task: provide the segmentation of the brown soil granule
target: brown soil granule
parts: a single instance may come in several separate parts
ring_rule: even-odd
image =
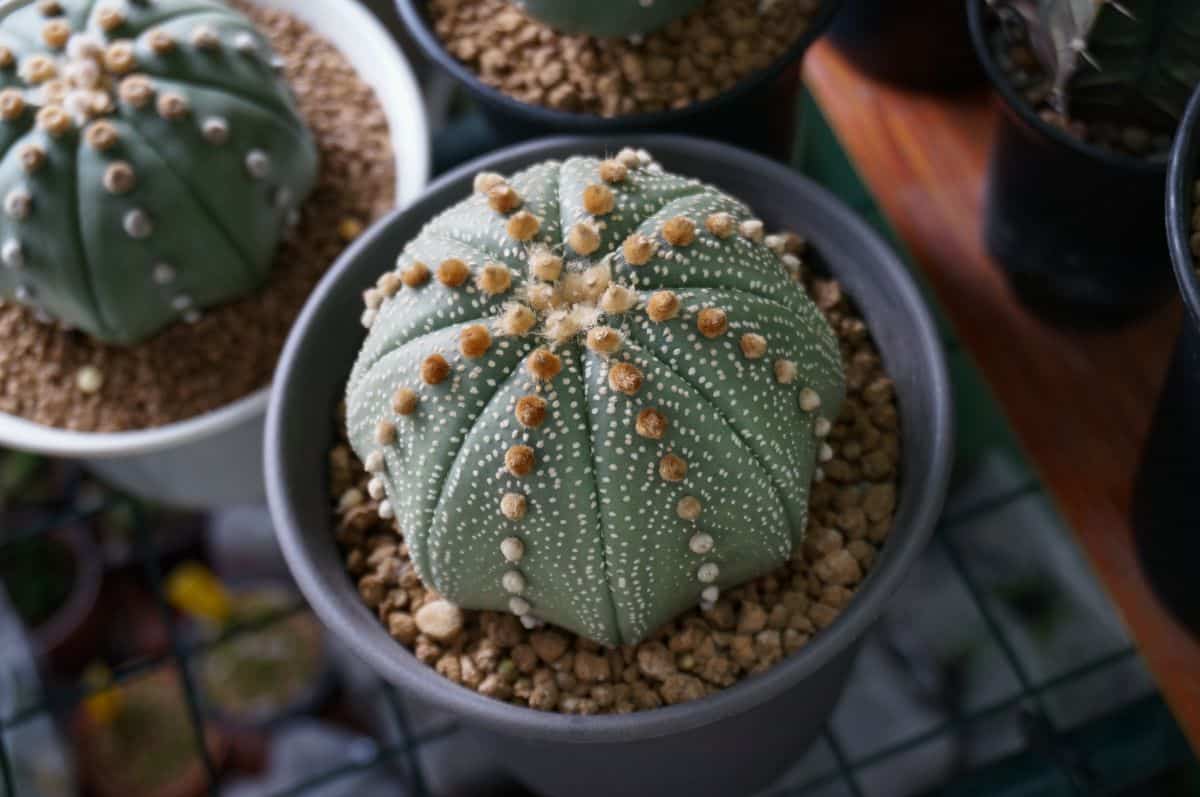
[[[751,74],[767,67],[808,29],[821,0],[794,0],[764,3],[759,0],[708,0],[703,6],[663,28],[640,37],[606,38],[562,34],[525,14],[508,0],[431,0],[428,9],[433,28],[451,55],[475,71],[483,82],[523,102],[560,110],[610,117],[679,108],[717,96]]]
[[[838,336],[846,370],[847,400],[827,438],[835,456],[824,464],[812,488],[806,541],[783,567],[740,587],[724,591],[710,610],[691,609],[640,644],[609,649],[567,631],[549,626],[529,631],[512,614],[459,609],[422,584],[410,560],[404,539],[393,522],[378,518],[378,503],[367,496],[368,476],[345,440],[344,422],[337,422],[342,438],[330,452],[330,483],[337,539],[362,598],[393,637],[441,675],[485,695],[523,707],[577,714],[627,713],[700,698],[768,669],[803,646],[838,617],[874,564],[892,526],[897,499],[901,450],[897,398],[868,330],[836,281],[803,275],[805,285]],[[800,256],[804,244],[796,235],[767,239],[786,254]]]
[[[258,294],[206,312],[195,324],[179,323],[133,348],[105,345],[83,334],[36,322],[31,311],[13,302],[0,302],[0,411],[48,425],[72,430],[106,432],[147,428],[182,420],[228,404],[267,385],[291,324],[317,281],[362,227],[388,210],[394,201],[395,171],[386,118],[377,98],[335,47],[291,14],[263,9],[253,3],[236,0],[233,4],[252,19],[284,59],[286,76],[295,91],[300,109],[317,139],[322,161],[316,190],[303,207],[301,221],[282,244],[270,281]]]

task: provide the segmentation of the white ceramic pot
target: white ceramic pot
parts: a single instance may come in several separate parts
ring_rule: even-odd
[[[165,504],[194,509],[261,503],[265,494],[262,472],[262,436],[269,389],[263,389],[228,405],[196,417],[152,429],[115,433],[80,433],[48,427],[0,412],[0,446],[53,456],[79,459],[110,483],[133,494]],[[403,207],[415,199],[427,184],[430,170],[429,131],[422,94],[407,59],[379,22],[355,0],[254,0],[257,4],[294,13],[337,46],[376,93],[388,119],[397,167],[396,204]]]

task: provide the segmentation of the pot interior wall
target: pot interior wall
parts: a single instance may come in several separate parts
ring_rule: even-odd
[[[530,107],[520,108],[512,101],[498,101],[490,93],[474,92],[495,139],[502,144],[511,144],[539,137],[567,133],[589,134],[610,132],[623,135],[643,131],[648,134],[671,133],[693,135],[723,141],[785,162],[790,159],[795,139],[796,120],[795,107],[801,86],[798,69],[788,69],[778,76],[758,81],[742,94],[714,108],[695,114],[658,121],[609,119],[582,115],[571,115],[565,118],[550,118]],[[482,149],[476,155],[486,155]]]

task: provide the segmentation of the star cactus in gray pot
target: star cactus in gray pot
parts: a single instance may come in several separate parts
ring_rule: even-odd
[[[195,318],[204,308],[242,297],[264,284],[282,235],[315,183],[318,155],[313,137],[302,121],[268,44],[247,18],[217,0],[45,0],[7,4],[0,12],[0,297],[26,303],[41,316],[110,343],[134,344],[175,321]]]
[[[612,160],[578,157],[536,165],[509,178],[480,173],[472,196],[433,219],[365,296],[368,334],[346,388],[350,442],[372,476],[369,487],[382,515],[397,520],[422,581],[459,607],[514,612],[528,628],[549,622],[606,645],[635,643],[681,612],[782,564],[804,538],[809,489],[820,460],[832,455],[824,441],[846,391],[837,339],[782,257],[764,241],[762,225],[742,203],[710,186],[665,172],[645,154],[626,149]]]

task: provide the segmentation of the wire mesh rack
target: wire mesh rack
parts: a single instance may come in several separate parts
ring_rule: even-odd
[[[960,409],[960,463],[949,507],[921,564],[868,638],[844,699],[816,745],[797,752],[796,767],[767,793],[772,796],[893,795],[922,793],[1087,795],[1200,793],[1194,756],[1035,475],[1030,471],[970,360],[943,326]],[[250,622],[235,624],[206,639],[188,633],[164,594],[165,545],[179,519],[96,485],[76,465],[23,460],[29,478],[54,485],[38,500],[0,502],[0,562],[11,545],[63,527],[100,528],[113,514],[122,517],[129,542],[127,564],[147,587],[166,639],[157,652],[112,664],[111,683],[124,684],[164,667],[177,679],[211,795],[224,794],[227,781],[206,740],[208,716],[193,660],[239,637],[255,634],[307,609],[298,599]],[[461,731],[451,718],[431,717],[395,688],[373,677],[366,688],[385,716],[387,728],[368,745],[348,746],[342,760],[252,794],[282,795],[331,794],[352,776],[387,769],[393,792],[414,796],[478,792],[445,787],[445,773],[429,751],[463,744]],[[887,225],[812,102],[805,101],[796,166],[831,188],[885,231]],[[70,717],[80,703],[109,687],[52,679],[32,699],[0,716],[0,794],[4,797],[42,797],[18,790],[11,735],[38,719]],[[472,783],[504,782],[503,774],[484,763]]]
[[[984,784],[963,793],[985,794],[1018,772],[1018,785],[1047,784],[1047,794],[1115,795],[1155,777],[1168,776],[1191,759],[1186,744],[1154,690],[1144,690],[1075,728],[1056,720],[1050,697],[1095,677],[1125,679],[1130,668],[1139,667],[1136,652],[1127,644],[1074,664],[1051,677],[1039,681],[996,610],[987,585],[956,536],[983,519],[994,518],[1026,501],[1044,499],[1037,481],[1027,481],[984,496],[963,501],[942,520],[928,557],[947,561],[960,588],[967,595],[1017,688],[977,706],[965,706],[944,719],[863,753],[863,744],[848,740],[841,709],[814,750],[802,753],[796,770],[769,795],[874,794],[908,793],[903,783],[881,787],[878,772],[925,748],[981,730],[985,735],[997,720],[1015,723],[1019,741],[1016,752],[980,766],[959,766],[941,787],[949,789],[979,777]],[[205,641],[188,640],[164,595],[161,552],[150,533],[153,521],[141,504],[119,495],[107,495],[98,503],[75,495],[66,496],[65,509],[50,508],[21,531],[28,536],[66,525],[90,524],[109,510],[125,510],[133,517],[133,558],[153,592],[169,637],[167,651],[120,664],[112,669],[112,683],[126,683],[158,668],[169,667],[178,679],[195,732],[196,753],[206,768],[212,795],[221,794],[221,774],[204,741],[205,714],[191,659],[242,635],[252,634],[306,609],[300,601],[248,623],[240,623]],[[435,722],[419,729],[408,699],[391,686],[380,681],[375,687],[395,728],[394,738],[381,740],[377,748],[319,772],[307,774],[283,789],[262,793],[274,796],[309,794],[351,775],[392,764],[406,795],[433,795],[421,750],[433,744],[453,743],[459,729],[451,722]],[[74,684],[45,689],[40,698],[0,718],[0,781],[10,797],[35,797],[17,792],[7,734],[38,717],[68,714],[81,701],[105,688]],[[903,669],[919,680],[924,661],[907,660]],[[1125,760],[1125,766],[1114,766],[1113,757]]]

